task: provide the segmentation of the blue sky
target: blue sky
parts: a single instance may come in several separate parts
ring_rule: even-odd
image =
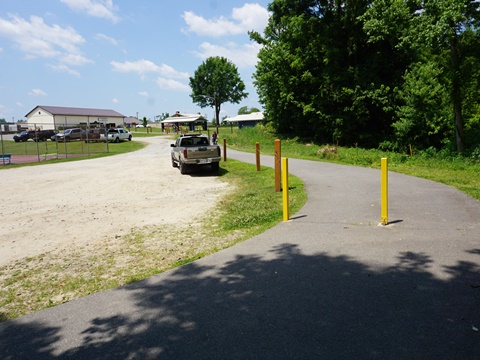
[[[267,1],[211,0],[35,0],[0,0],[0,117],[9,121],[23,119],[28,112],[38,105],[113,109],[127,116],[144,116],[152,120],[161,113],[203,113],[211,120],[214,116],[213,108],[198,108],[190,99],[189,78],[205,59],[211,56],[225,56],[237,66],[249,96],[239,104],[223,103],[221,116],[234,116],[241,106],[261,108],[253,83],[252,75],[255,70],[259,45],[249,40],[247,32],[252,29],[262,33],[268,21]]]

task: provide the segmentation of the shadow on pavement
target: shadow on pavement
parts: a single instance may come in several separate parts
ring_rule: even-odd
[[[374,269],[345,256],[333,257],[323,253],[311,256],[300,254],[296,246],[285,244],[271,250],[271,258],[266,259],[255,256],[240,256],[220,268],[204,267],[199,261],[179,268],[160,280],[154,277],[114,290],[128,292],[136,307],[136,313],[94,319],[84,331],[81,346],[61,354],[55,352],[55,343],[59,341],[59,328],[45,327],[37,323],[19,326],[14,322],[6,323],[0,332],[0,358],[5,359],[81,358],[86,359],[144,359],[157,358],[180,359],[390,359],[480,359],[480,333],[474,329],[480,327],[480,311],[479,264],[461,261],[445,270],[450,280],[434,278],[428,271],[432,261],[428,254],[407,252],[399,254],[397,264],[391,267]],[[471,249],[471,253],[480,255],[480,249]]]

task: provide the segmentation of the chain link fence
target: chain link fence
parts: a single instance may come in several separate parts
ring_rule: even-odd
[[[86,125],[87,124],[67,125],[57,125],[37,123],[33,124],[21,123],[2,123],[0,126],[0,166],[45,161],[64,158],[77,157],[95,156],[109,152],[109,144],[105,135],[105,126],[102,124]]]

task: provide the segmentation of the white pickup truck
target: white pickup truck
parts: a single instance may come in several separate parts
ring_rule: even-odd
[[[127,141],[125,140],[131,141],[132,139],[132,134],[128,131],[122,128],[117,128],[115,129],[109,129],[107,133],[107,135],[108,141],[115,142],[117,143],[121,141]]]
[[[173,167],[179,167],[181,174],[187,174],[189,166],[195,166],[210,165],[213,172],[217,172],[219,169],[219,163],[221,159],[221,151],[219,145],[210,145],[208,136],[201,134],[184,134],[179,137],[174,144],[171,144],[171,159]]]

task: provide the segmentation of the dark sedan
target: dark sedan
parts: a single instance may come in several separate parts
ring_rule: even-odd
[[[33,130],[29,131],[23,131],[19,134],[14,135],[13,138],[15,142],[25,142],[30,139],[33,139],[35,135],[35,131]]]

